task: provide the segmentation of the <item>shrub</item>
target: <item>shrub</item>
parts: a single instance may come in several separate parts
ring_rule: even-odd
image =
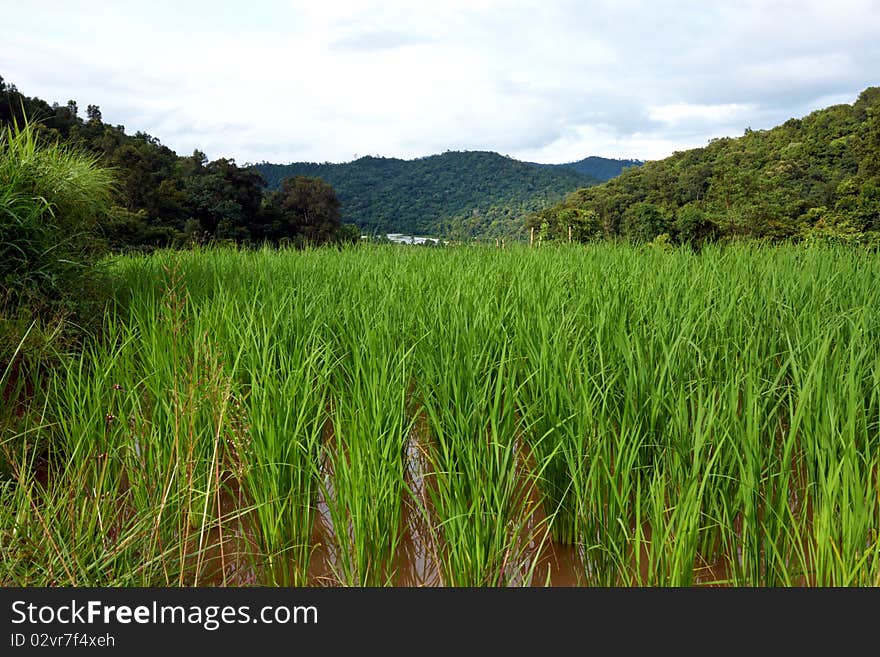
[[[37,124],[26,122],[22,125],[16,123],[0,130],[0,313],[4,335],[0,336],[0,344],[17,343],[17,333],[34,321],[55,324],[63,318],[70,327],[82,327],[101,318],[95,307],[103,302],[101,277],[97,275],[95,263],[102,249],[101,241],[96,238],[97,224],[110,206],[113,181],[112,171],[98,165],[97,158],[63,144],[42,139]],[[11,353],[0,353],[0,361],[11,359]]]

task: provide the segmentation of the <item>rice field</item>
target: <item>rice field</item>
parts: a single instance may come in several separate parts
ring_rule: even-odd
[[[873,253],[831,248],[732,246],[691,253],[605,244],[585,247],[420,249],[388,246],[302,251],[198,250],[119,258],[107,263],[118,279],[116,306],[106,314],[103,336],[55,369],[23,376],[0,372],[12,412],[3,414],[0,504],[0,581],[3,585],[148,586],[378,586],[397,585],[506,586],[575,584],[585,586],[880,586],[880,258]]]

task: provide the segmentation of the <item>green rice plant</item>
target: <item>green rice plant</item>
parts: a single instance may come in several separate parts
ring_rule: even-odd
[[[266,313],[262,315],[251,308],[250,323],[242,323],[239,341],[249,347],[242,366],[248,380],[243,404],[245,411],[243,426],[237,427],[232,445],[234,460],[241,465],[235,478],[254,508],[255,526],[252,530],[257,547],[266,562],[258,564],[266,585],[301,586],[307,583],[321,463],[323,452],[323,432],[327,417],[327,361],[320,343],[309,329],[303,310],[281,299]]]
[[[571,544],[577,538],[584,512],[579,494],[588,466],[587,455],[594,428],[594,399],[589,393],[584,394],[584,366],[580,359],[584,357],[584,329],[560,308],[556,313],[551,300],[543,306],[523,311],[517,333],[524,359],[522,394],[516,399],[528,430],[528,443],[543,474],[538,483],[545,502],[545,510],[554,541]]]
[[[529,511],[523,498],[517,467],[517,423],[510,394],[509,361],[501,360],[495,370],[479,374],[467,372],[464,379],[445,386],[434,378],[430,392],[422,392],[432,443],[429,453],[433,486],[429,490],[440,538],[436,542],[442,545],[440,558],[445,582],[455,586],[503,585],[514,579],[506,568],[518,564],[521,534],[526,525]]]
[[[478,270],[455,282],[441,311],[444,318],[418,345],[416,356],[418,399],[424,410],[429,437],[429,492],[443,581],[450,585],[506,585],[524,576],[519,570],[524,550],[531,537],[524,535],[532,513],[527,496],[529,473],[521,472],[522,419],[518,417],[516,401],[519,390],[519,362],[513,355],[504,328],[505,320],[514,310],[515,287],[490,289],[474,280],[485,272]],[[489,302],[484,305],[477,300],[489,290]]]
[[[409,295],[409,282],[397,269],[399,263],[389,258],[372,263],[364,262],[361,275],[351,278],[344,267],[323,275],[334,292],[325,299],[326,307],[332,308],[325,321],[328,339],[332,345],[333,363],[331,382],[332,439],[327,444],[325,477],[322,491],[332,535],[333,552],[330,567],[336,581],[345,585],[387,585],[397,580],[398,551],[405,531],[403,515],[408,493],[406,486],[407,452],[415,416],[411,394],[413,371],[413,360],[406,309],[414,300]],[[350,251],[349,267],[360,257]]]
[[[406,451],[413,422],[407,398],[410,378],[410,353],[398,345],[390,344],[382,334],[365,328],[365,333],[359,336],[339,367],[333,393],[333,440],[329,450],[329,466],[332,473],[332,490],[324,490],[338,548],[336,568],[339,581],[348,585],[385,585],[395,578],[394,559],[402,538],[402,518],[405,495]]]
[[[699,254],[603,244],[583,247],[410,249],[390,247],[295,251],[208,249],[116,258],[105,263],[119,286],[102,330],[77,356],[62,353],[51,377],[26,370],[12,391],[21,402],[3,427],[1,455],[7,475],[0,487],[0,582],[11,584],[168,585],[236,584],[315,585],[315,560],[328,560],[339,584],[392,585],[405,581],[413,508],[431,540],[421,568],[436,569],[443,585],[544,585],[554,574],[537,576],[543,548],[565,548],[579,555],[577,581],[599,586],[806,585],[877,586],[880,578],[880,264],[875,255],[834,247],[709,245]],[[416,482],[406,471],[416,443],[427,461]],[[328,544],[315,529],[320,512],[331,533]]]

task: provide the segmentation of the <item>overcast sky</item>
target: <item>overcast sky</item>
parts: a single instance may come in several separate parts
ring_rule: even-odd
[[[745,128],[768,128],[832,103],[852,103],[863,88],[880,84],[880,0],[717,1],[435,0],[340,1],[258,0],[43,1],[0,0],[0,75],[28,95],[62,103],[75,98],[83,115],[87,104],[99,104],[106,122],[148,132],[182,155],[201,148],[210,158],[233,157],[237,162],[346,161],[368,154],[412,158],[450,150],[491,150],[534,162],[566,162],[592,155],[659,160],[677,150],[704,145],[712,137],[741,135]]]

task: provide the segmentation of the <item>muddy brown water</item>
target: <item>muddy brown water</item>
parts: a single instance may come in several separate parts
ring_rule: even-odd
[[[420,501],[418,505],[406,495],[401,510],[402,516],[400,541],[390,568],[392,574],[390,578],[393,585],[410,587],[429,586],[440,586],[442,582],[433,536],[422,509],[429,507],[425,458],[416,436],[412,434],[407,446],[407,482]],[[325,463],[323,470],[324,479],[317,498],[315,522],[311,539],[313,548],[308,575],[309,586],[328,586],[339,585],[338,570],[340,554],[329,506],[326,497],[333,495],[333,478],[329,463]]]
[[[525,496],[528,520],[520,531],[517,560],[505,567],[505,580],[512,586],[528,585],[532,586],[575,587],[588,585],[587,576],[592,567],[583,545],[562,544],[550,538],[541,494],[530,475],[535,469],[534,459],[527,444],[517,445],[519,476],[521,483],[520,495]],[[403,506],[402,538],[392,567],[393,575],[391,583],[396,586],[443,586],[443,580],[437,544],[440,539],[431,528],[433,517],[429,492],[431,481],[427,457],[418,432],[413,431],[407,451],[407,480],[418,502],[408,499]],[[333,573],[338,553],[329,512],[323,499],[319,495],[317,520],[313,534],[314,551],[309,576],[310,585],[318,586],[339,584]],[[737,564],[742,564],[741,548],[733,554],[716,551],[708,555],[698,555],[694,565],[693,584],[697,586],[726,586],[732,584]],[[641,540],[632,546],[629,559],[633,582],[620,581],[620,585],[633,585],[648,581],[650,551],[654,548],[650,527],[646,525],[641,528]],[[795,509],[801,505],[794,485],[790,502]],[[799,577],[794,580],[796,585],[809,585],[809,578]],[[742,530],[740,517],[735,520],[738,535]],[[797,472],[795,480],[805,481],[804,472]],[[332,491],[332,476],[326,489]],[[601,536],[596,536],[596,544],[601,543]]]
[[[265,583],[258,566],[262,560],[253,529],[256,525],[253,514],[247,511],[248,501],[229,476],[211,504],[216,521],[203,533],[195,532],[187,539],[184,584],[204,586],[253,586]],[[540,493],[530,473],[534,471],[534,459],[524,442],[518,449],[519,477],[529,519],[520,530],[515,560],[505,565],[504,578],[508,585],[567,587],[586,586],[591,567],[583,546],[562,544],[551,539]],[[402,587],[444,586],[440,555],[442,538],[438,536],[430,492],[433,479],[418,427],[411,434],[406,453],[406,479],[412,495],[404,495],[401,510],[401,537],[390,570],[389,584]],[[326,463],[317,497],[315,519],[310,538],[312,549],[306,585],[318,587],[342,585],[338,576],[340,551],[325,494],[333,496],[333,473]],[[713,553],[704,557],[699,555],[694,566],[694,584],[700,586],[724,586],[733,581],[733,574],[742,557],[738,549],[736,554]],[[642,540],[632,548],[630,564],[634,582],[620,582],[626,585],[637,584],[638,573],[644,583],[648,576],[648,556],[652,547],[650,527],[642,527]],[[807,478],[806,473],[796,466],[790,502],[793,509],[801,509],[804,501],[797,493]],[[808,575],[795,580],[796,585],[811,585]],[[743,531],[739,517],[734,520],[736,533]],[[594,542],[602,543],[598,535]]]
[[[184,584],[206,586],[254,586],[263,583],[257,565],[262,561],[253,532],[254,515],[237,511],[248,506],[244,497],[231,481],[227,481],[217,499],[215,514],[223,520],[214,524],[202,535],[197,532],[190,536]],[[519,531],[515,552],[518,556],[504,567],[505,582],[511,586],[579,587],[587,585],[587,574],[590,568],[583,546],[564,544],[551,540],[540,493],[527,471],[535,464],[527,447],[519,446],[520,494],[524,497],[528,520]],[[432,587],[444,585],[438,542],[442,540],[430,526],[434,521],[429,489],[432,481],[424,448],[414,431],[406,451],[407,463],[406,477],[413,496],[406,495],[402,507],[401,538],[390,568],[389,584],[401,587]],[[333,496],[333,472],[326,462],[316,502],[314,522],[310,538],[312,548],[306,586],[319,587],[339,586],[340,548],[326,496]],[[695,585],[724,585],[730,578],[730,558],[721,555],[710,561],[702,560],[695,565]],[[631,557],[633,572],[641,571],[642,581],[646,581],[648,554],[651,544],[650,529],[645,527],[639,549],[641,558]]]
[[[431,526],[433,514],[429,489],[432,479],[428,469],[428,460],[418,432],[413,430],[408,443],[406,478],[415,499],[408,495],[402,505],[402,529],[400,542],[391,567],[391,585],[406,587],[443,586],[443,579],[437,543],[441,540]],[[553,542],[545,530],[546,520],[536,486],[524,484],[520,493],[526,496],[528,508],[532,510],[519,538],[522,543],[516,551],[521,557],[505,569],[506,578],[512,585],[553,586],[581,586],[584,580],[583,553],[578,547]],[[339,551],[325,493],[332,496],[332,472],[325,466],[324,483],[318,496],[316,519],[311,539],[313,547],[309,572],[309,586],[331,586],[340,584],[337,576]],[[533,461],[527,449],[520,447],[520,468],[530,467]],[[520,474],[521,482],[531,481],[524,472]]]

